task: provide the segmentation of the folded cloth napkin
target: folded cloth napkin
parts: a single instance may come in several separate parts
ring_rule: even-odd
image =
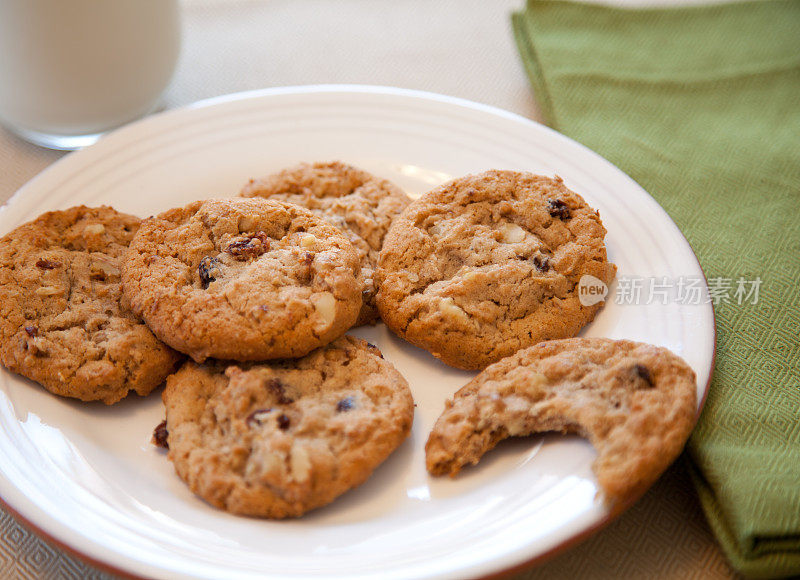
[[[732,565],[749,576],[772,577],[800,574],[800,254],[800,1],[780,0],[674,8],[624,9],[557,1],[529,0],[524,10],[512,16],[517,45],[548,124],[602,154],[633,177],[660,202],[688,238],[706,274],[717,320],[717,356],[713,382],[699,424],[688,446],[691,469],[708,520]]]

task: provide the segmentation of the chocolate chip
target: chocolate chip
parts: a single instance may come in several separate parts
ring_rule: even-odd
[[[285,390],[285,386],[282,381],[276,378],[267,379],[266,388],[274,394],[277,398],[277,404],[290,404],[294,402],[294,400],[287,396]]]
[[[51,270],[56,268],[62,265],[58,262],[53,261],[44,259],[40,259],[36,261],[36,266],[41,269],[47,270]]]
[[[569,208],[566,203],[561,200],[555,199],[548,200],[548,209],[550,216],[558,218],[562,220],[566,220],[571,217],[571,213]]]
[[[532,261],[537,270],[541,272],[547,272],[550,268],[550,261],[548,257],[539,255],[535,255]]]
[[[268,416],[273,410],[270,408],[262,408],[254,411],[248,415],[245,421],[248,426],[251,427],[261,426],[266,420]]]
[[[633,368],[633,372],[635,376],[641,379],[647,383],[649,387],[654,387],[654,382],[651,373],[647,367],[641,364],[636,364]]]
[[[277,418],[278,426],[281,430],[287,430],[290,426],[291,422],[288,416],[284,414],[282,414]]]
[[[351,410],[355,408],[355,402],[352,396],[347,397],[337,402],[336,409],[337,412],[346,412]]]
[[[152,443],[157,446],[165,449],[169,449],[167,423],[165,419],[155,428],[153,434],[152,439]]]
[[[198,266],[198,271],[202,289],[207,289],[210,283],[214,281],[221,276],[221,269],[219,265],[219,261],[215,258],[210,256],[205,256],[200,262]]]
[[[33,326],[26,326],[24,329],[28,336],[33,337],[37,337],[39,333],[37,327]]]
[[[225,251],[238,260],[245,260],[257,257],[269,250],[270,246],[269,238],[265,232],[260,231],[253,235],[237,239],[229,243]]]

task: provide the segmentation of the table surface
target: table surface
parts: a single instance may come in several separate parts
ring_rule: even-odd
[[[164,108],[175,108],[207,97],[264,87],[330,83],[349,83],[393,86],[437,92],[500,107],[541,122],[541,116],[514,47],[509,20],[510,12],[522,6],[522,0],[403,0],[390,3],[361,0],[183,0],[183,47],[178,69],[163,99]],[[680,459],[638,503],[596,535],[536,568],[511,576],[513,580],[555,578],[735,578],[707,526],[683,463]],[[0,509],[0,578],[113,578],[39,538],[8,513]],[[4,201],[39,172],[64,155],[28,144],[0,128],[0,201]]]

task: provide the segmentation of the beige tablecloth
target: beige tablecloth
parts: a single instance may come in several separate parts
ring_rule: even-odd
[[[177,72],[164,98],[164,107],[172,108],[217,95],[272,86],[329,83],[379,84],[438,92],[494,105],[540,121],[538,108],[513,46],[509,20],[509,13],[523,4],[520,0],[400,0],[392,2],[352,0],[185,0],[183,50]],[[679,462],[631,509],[599,533],[540,567],[514,575],[514,580],[549,578],[730,578],[734,576],[709,531],[687,475]],[[4,511],[0,510],[0,578],[112,578],[42,540]],[[0,202],[9,198],[18,188],[64,154],[35,148],[0,128]]]

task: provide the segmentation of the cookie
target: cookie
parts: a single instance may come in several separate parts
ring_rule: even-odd
[[[599,454],[593,468],[606,501],[613,504],[642,494],[680,453],[694,425],[696,409],[696,381],[694,372],[683,360],[665,348],[629,341],[598,338],[573,338],[540,343],[490,366],[454,395],[437,421],[426,444],[426,467],[432,475],[454,475],[465,465],[477,463],[484,454],[504,438],[548,431],[576,433],[589,439]]]
[[[304,208],[279,201],[239,198],[199,201],[144,221],[133,241],[122,269],[124,290],[134,310],[163,341],[201,363],[208,357],[237,360],[259,360],[302,356],[342,335],[355,321],[361,305],[361,287],[357,279],[359,268],[356,250],[339,230]]]
[[[375,297],[374,271],[383,240],[394,217],[410,203],[410,198],[399,188],[390,182],[359,169],[339,162],[330,162],[299,165],[261,179],[253,179],[243,188],[241,195],[245,197],[261,197],[286,201],[306,207],[342,230],[357,250],[361,265],[360,281],[363,285],[363,303],[356,325],[375,323],[378,318]]]
[[[17,228],[0,239],[0,359],[5,367],[39,383],[52,393],[85,401],[101,401],[109,405],[123,399],[131,391],[145,396],[161,383],[183,358],[155,337],[140,319],[128,307],[123,297],[120,280],[121,260],[140,223],[138,217],[120,213],[109,207],[90,208],[82,206],[47,213]]]
[[[481,369],[525,347],[545,340],[575,336],[600,310],[603,301],[585,306],[581,303],[579,284],[583,276],[591,276],[608,285],[617,270],[607,259],[604,237],[606,232],[598,214],[578,194],[568,189],[560,179],[509,171],[490,171],[457,179],[436,188],[413,202],[394,222],[385,239],[376,273],[379,289],[376,301],[382,318],[395,333],[452,366],[464,369]]]
[[[413,400],[406,381],[391,364],[384,360],[377,348],[361,340],[346,336],[300,359],[238,365],[218,362],[201,365],[189,362],[168,380],[163,396],[166,407],[166,424],[158,427],[153,438],[169,449],[168,455],[180,477],[186,481],[192,491],[216,507],[237,514],[275,518],[295,517],[328,503],[365,480],[409,435],[413,417]]]

